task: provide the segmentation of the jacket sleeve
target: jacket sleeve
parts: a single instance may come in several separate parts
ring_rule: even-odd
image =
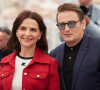
[[[87,35],[96,37],[100,37],[100,24],[98,22],[98,25],[96,24],[91,20],[89,24],[87,26],[85,32]]]
[[[51,52],[50,50],[49,56],[50,56],[54,58],[57,58],[54,56],[57,56],[53,53],[53,49]]]
[[[88,35],[96,37],[100,37],[100,7],[99,7],[96,5],[92,4],[92,9],[91,16],[90,20],[91,19],[89,24],[87,26],[85,31]]]
[[[0,90],[3,90],[2,82],[1,79],[2,81],[1,76],[2,64],[0,62]]]
[[[50,64],[50,69],[49,82],[48,90],[60,90],[60,83],[58,71],[58,61],[55,59],[53,59],[51,65]]]

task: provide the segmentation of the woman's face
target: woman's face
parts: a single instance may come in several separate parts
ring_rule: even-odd
[[[35,48],[36,46],[37,41],[40,40],[42,33],[43,32],[40,32],[39,26],[36,20],[29,18],[24,19],[23,21],[16,32],[16,36],[17,36],[21,46],[21,48],[25,47],[26,48]]]

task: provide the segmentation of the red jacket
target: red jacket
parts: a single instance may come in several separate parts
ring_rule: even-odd
[[[24,68],[22,76],[22,90],[60,90],[60,84],[58,72],[58,64],[57,60],[45,54],[39,49],[37,48],[35,52],[35,54],[32,60],[28,65],[26,68]],[[11,54],[2,59],[0,66],[0,90],[11,90],[13,77],[14,76],[15,68],[15,59],[17,52],[15,52]]]

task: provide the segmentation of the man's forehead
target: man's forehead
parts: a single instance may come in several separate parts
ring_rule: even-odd
[[[58,21],[64,21],[62,20],[72,21],[80,19],[79,18],[78,14],[74,11],[65,11],[67,12],[62,12],[58,14]]]
[[[92,0],[78,0],[81,1],[94,1]]]
[[[65,12],[60,12],[58,13],[58,17],[61,16],[78,16],[77,12],[75,11],[63,11]]]
[[[5,32],[1,32],[0,30],[0,37],[3,36],[4,36],[5,38],[6,34]]]

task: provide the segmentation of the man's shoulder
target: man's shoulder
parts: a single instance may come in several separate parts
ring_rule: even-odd
[[[8,49],[3,52],[4,56],[6,56],[14,52],[13,50],[9,49]]]
[[[6,63],[14,59],[15,59],[17,52],[15,50],[14,52],[8,55],[3,58],[2,58],[1,62],[4,63]]]
[[[94,43],[95,45],[98,44],[100,45],[100,38],[95,37],[91,36],[88,36],[89,40],[90,43]]]
[[[93,9],[96,11],[100,11],[100,6],[98,5],[92,4]]]
[[[63,47],[64,49],[65,42],[61,44],[56,47],[55,49],[51,50],[51,52],[57,52],[61,50]]]

